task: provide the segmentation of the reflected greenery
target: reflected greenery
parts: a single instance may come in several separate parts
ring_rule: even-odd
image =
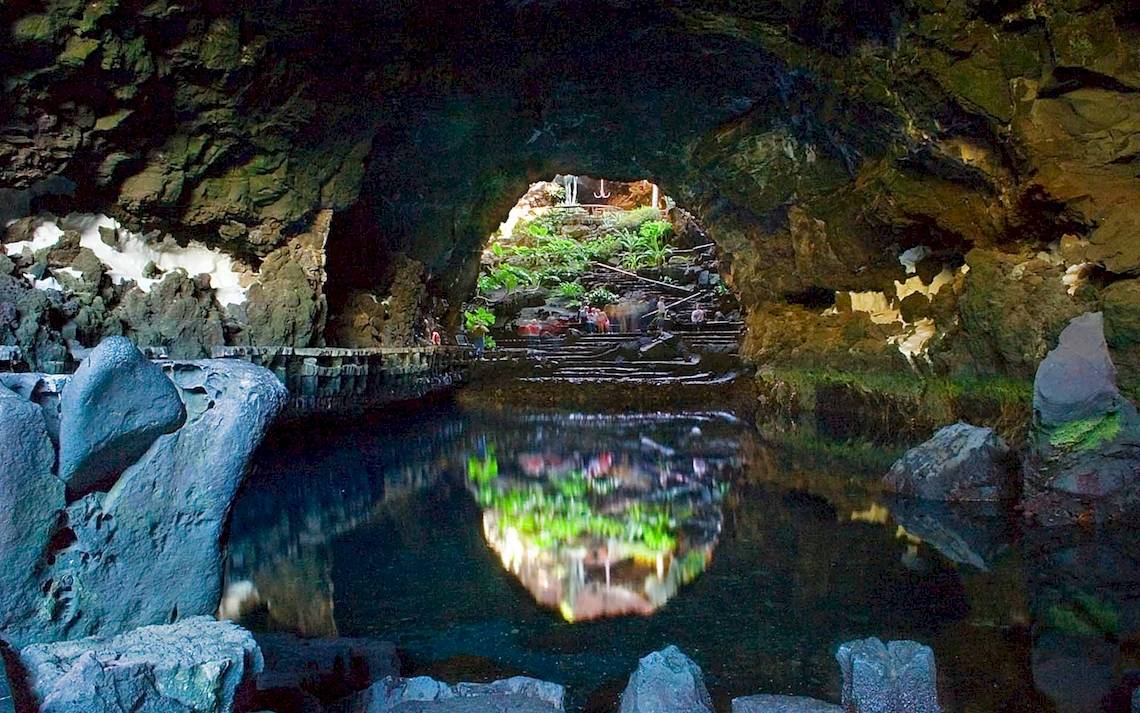
[[[483,511],[484,537],[508,571],[515,575],[539,603],[558,610],[567,622],[622,615],[652,613],[707,567],[720,530],[722,489],[708,473],[708,463],[700,458],[679,459],[672,450],[647,439],[626,446],[632,450],[605,450],[571,459],[526,449],[516,461],[521,467],[501,469],[495,443],[487,443],[481,453],[469,456],[467,463],[468,488]]]

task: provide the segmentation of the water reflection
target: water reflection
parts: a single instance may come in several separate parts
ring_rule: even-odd
[[[504,443],[502,423],[495,430],[494,439],[467,460],[468,488],[481,508],[484,537],[501,561],[541,605],[557,610],[569,622],[632,614],[649,615],[707,568],[722,527],[722,476],[741,465],[738,454],[721,448],[701,430],[726,419],[696,413],[683,419],[611,417],[561,419],[558,429],[533,418],[522,424],[527,440]],[[671,444],[666,445],[645,434],[649,432]]]
[[[284,629],[308,635],[373,636],[396,642],[407,655],[408,673],[481,680],[521,672],[567,684],[575,711],[601,686],[620,687],[641,655],[673,642],[698,660],[722,709],[730,696],[771,691],[839,700],[834,650],[841,641],[872,635],[923,640],[936,651],[945,713],[1127,712],[1130,692],[1140,681],[1140,540],[1134,531],[1029,531],[1000,513],[884,499],[876,485],[894,455],[814,440],[758,440],[742,424],[715,414],[604,416],[535,413],[471,414],[437,408],[431,412],[279,433],[258,455],[255,471],[235,506],[230,536],[225,613],[256,629]]]

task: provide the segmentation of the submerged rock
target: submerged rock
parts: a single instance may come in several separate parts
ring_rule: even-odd
[[[1062,333],[1057,348],[1051,351],[1036,374],[1034,399],[1035,421],[1024,466],[1023,509],[1043,525],[1060,525],[1077,521],[1098,522],[1120,520],[1140,509],[1140,419],[1135,408],[1116,390],[1115,370],[1108,354],[1099,312],[1075,318]]]
[[[702,672],[698,665],[672,644],[659,651],[651,653],[640,660],[638,668],[631,676],[628,684],[621,696],[620,713],[712,713],[713,709],[711,698],[704,684]]]
[[[732,704],[732,713],[843,713],[844,709],[840,706],[811,698],[796,696],[772,695],[762,694],[733,699]]]
[[[366,688],[373,683],[387,677],[399,676],[399,664],[395,645],[389,642],[363,638],[328,638],[306,639],[287,633],[265,633],[255,635],[266,665],[256,681],[259,691],[299,690],[324,701],[332,701]]]
[[[843,677],[842,702],[844,709],[858,713],[940,713],[940,708],[937,700],[936,669],[933,651],[929,647],[913,641],[892,641],[886,644],[875,637],[843,643],[835,654]]]
[[[141,457],[156,439],[181,427],[187,417],[178,391],[159,366],[147,360],[131,341],[123,337],[112,337],[102,341],[80,366],[63,391],[60,434],[59,472],[71,496],[80,496],[104,485]]]
[[[485,684],[460,683],[453,686],[425,676],[405,678],[388,677],[351,699],[343,710],[347,713],[481,713],[489,711],[501,711],[505,713],[555,713],[563,710],[564,690],[560,685],[531,678],[518,676]]]
[[[883,481],[887,490],[928,500],[959,501],[995,501],[1012,494],[1009,465],[1010,449],[992,429],[973,426],[965,423],[957,423],[938,430],[927,442],[907,451],[894,465]]]
[[[18,656],[26,672],[28,688],[42,713],[95,713],[203,711],[226,713],[240,708],[252,692],[253,683],[263,664],[261,654],[251,634],[232,623],[217,621],[209,617],[192,617],[174,624],[144,627],[109,639],[97,637],[25,647]]]

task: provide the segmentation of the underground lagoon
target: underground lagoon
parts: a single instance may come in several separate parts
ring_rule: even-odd
[[[28,0],[2,4],[0,155],[0,712],[551,713],[1137,713],[1140,709],[1140,81],[1140,22],[1127,0],[737,2],[673,1],[266,2]]]

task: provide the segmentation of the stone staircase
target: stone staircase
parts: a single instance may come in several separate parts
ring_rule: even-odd
[[[737,349],[743,328],[738,322],[708,323],[700,332],[684,326],[662,335],[645,335],[633,332],[535,338],[509,338],[500,340],[493,356],[494,361],[510,363],[517,371],[517,379],[524,382],[577,384],[594,383],[641,385],[708,385],[728,382],[737,377],[742,368]]]

